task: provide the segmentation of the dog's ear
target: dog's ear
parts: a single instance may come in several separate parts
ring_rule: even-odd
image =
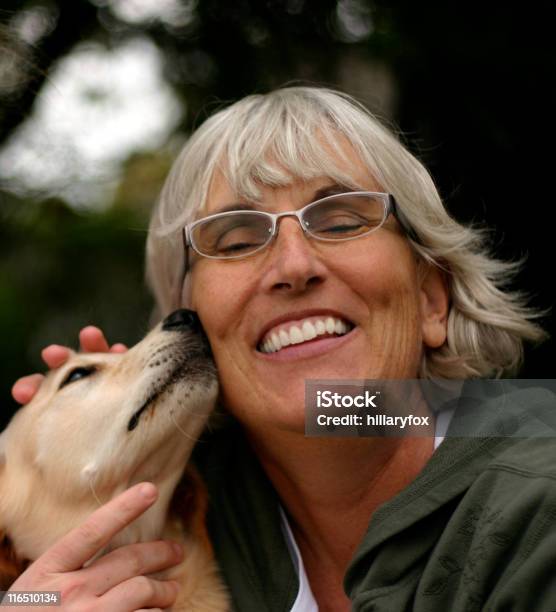
[[[10,538],[5,533],[0,531],[0,591],[5,591],[9,589],[12,584],[29,565],[30,561],[26,559],[22,559],[18,558]]]
[[[212,554],[212,547],[206,526],[206,516],[208,508],[208,492],[204,483],[197,471],[190,465],[188,465],[174,493],[171,503],[171,512],[179,518],[186,531],[194,535],[197,541]]]
[[[0,591],[4,591],[9,589],[11,585],[30,563],[29,560],[18,558],[11,540],[0,526]],[[1,481],[6,461],[6,449],[7,433],[5,429],[0,435],[0,491],[1,489]]]

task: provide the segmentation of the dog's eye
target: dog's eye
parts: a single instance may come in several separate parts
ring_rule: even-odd
[[[69,373],[60,386],[60,388],[66,385],[86,377],[90,375],[95,371],[95,367],[77,367],[70,371]]]

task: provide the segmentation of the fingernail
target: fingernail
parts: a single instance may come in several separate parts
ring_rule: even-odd
[[[172,542],[171,544],[173,549],[177,556],[181,558],[183,555],[183,546],[180,544],[176,542]]]
[[[151,483],[145,483],[140,487],[139,491],[142,497],[149,501],[155,498],[157,493],[155,486]]]
[[[26,386],[18,386],[15,396],[12,390],[12,395],[17,402],[22,403],[27,403],[33,395],[34,390],[30,386],[24,385]]]

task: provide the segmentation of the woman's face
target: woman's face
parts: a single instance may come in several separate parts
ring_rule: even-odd
[[[280,219],[278,236],[267,248],[245,259],[221,261],[194,256],[191,272],[191,307],[197,311],[210,340],[220,377],[223,399],[229,411],[247,427],[263,431],[272,427],[302,432],[304,428],[304,382],[308,379],[355,379],[416,378],[424,346],[439,346],[444,342],[448,301],[441,275],[434,269],[419,276],[416,258],[394,217],[390,215],[384,226],[370,235],[349,241],[334,243],[318,241],[305,236],[295,216]],[[327,176],[306,182],[296,181],[286,188],[264,188],[261,209],[276,213],[298,209],[323,196],[322,190],[334,184]],[[261,339],[295,325],[301,329],[305,320],[326,322],[327,317],[341,320],[351,330],[343,335],[323,336],[270,353],[261,352]],[[212,214],[231,204],[241,202],[222,175],[215,175],[209,194],[207,214]],[[350,169],[352,177],[368,191],[382,191],[353,154]]]

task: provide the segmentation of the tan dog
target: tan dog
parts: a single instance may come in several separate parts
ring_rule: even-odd
[[[228,598],[220,580],[205,527],[206,495],[199,479],[190,470],[183,472],[196,440],[215,404],[217,393],[217,378],[208,343],[193,312],[181,310],[174,313],[125,354],[72,354],[65,365],[49,373],[33,400],[17,412],[0,438],[0,590],[6,590],[26,566],[66,533],[78,525],[100,505],[137,482],[148,480],[158,485],[159,497],[155,504],[114,538],[95,558],[125,544],[167,538],[184,542],[185,557],[182,563],[164,575],[182,583],[174,610],[217,612],[229,609]]]

